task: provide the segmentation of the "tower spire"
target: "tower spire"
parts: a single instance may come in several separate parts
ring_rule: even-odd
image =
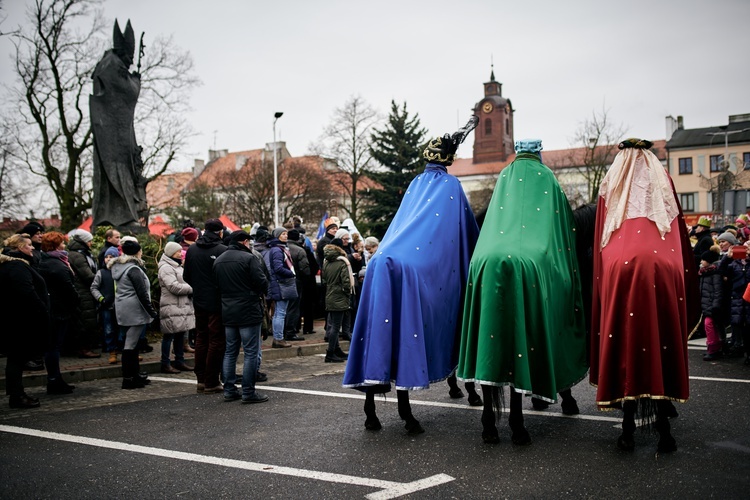
[[[494,57],[491,53],[491,74],[490,81],[493,82],[495,81],[494,70]]]

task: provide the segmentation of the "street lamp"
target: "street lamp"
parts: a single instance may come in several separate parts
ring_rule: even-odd
[[[276,133],[276,122],[283,114],[283,112],[277,112],[274,114],[273,129],[273,140],[274,180],[274,221],[275,227],[279,227],[279,223],[278,218],[279,214],[278,195],[278,173],[277,156]]]

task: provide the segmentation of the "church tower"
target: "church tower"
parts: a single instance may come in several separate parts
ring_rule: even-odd
[[[479,124],[475,130],[473,154],[473,164],[499,161],[505,161],[514,152],[513,119],[513,108],[510,100],[502,97],[501,88],[502,84],[495,79],[493,66],[491,73],[490,81],[484,83],[484,98],[477,103],[473,110],[475,115],[479,117]]]

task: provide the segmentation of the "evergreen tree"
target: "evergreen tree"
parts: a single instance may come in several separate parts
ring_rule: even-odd
[[[378,187],[361,193],[368,203],[363,213],[369,222],[370,233],[381,239],[391,222],[411,181],[416,175],[424,170],[425,164],[422,155],[425,143],[426,129],[422,128],[417,114],[410,116],[404,103],[400,108],[393,100],[387,123],[382,130],[375,129],[371,140],[370,153],[372,157],[382,168],[377,170],[370,169],[367,173],[368,177],[378,184]]]

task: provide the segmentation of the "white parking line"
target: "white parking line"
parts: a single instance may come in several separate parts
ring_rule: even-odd
[[[265,391],[283,392],[318,396],[364,400],[365,396],[363,394],[351,393],[344,393],[310,390],[300,389],[285,387],[276,387],[264,385],[258,387]],[[622,419],[596,415],[584,415],[566,416],[559,412],[524,410],[524,415],[533,415],[557,418],[565,418],[598,421],[620,423]],[[410,403],[413,405],[438,407],[474,411],[482,411],[483,407],[473,407],[466,404],[426,401],[413,399],[410,395]],[[196,385],[194,380],[160,377],[150,377],[150,380],[164,382],[182,383]],[[385,399],[385,402],[392,403],[396,403],[396,397]],[[509,412],[509,408],[504,408],[503,412]]]
[[[4,432],[53,440],[162,457],[174,459],[208,464],[266,473],[286,475],[330,482],[376,488],[380,490],[365,496],[372,500],[390,499],[398,497],[455,480],[455,478],[445,474],[439,474],[408,483],[403,483],[339,474],[244,461],[137,445],[126,443],[52,432],[14,426],[0,425],[0,432]]]
[[[750,383],[750,380],[744,379],[721,378],[715,377],[690,376],[689,378],[692,380],[714,381],[719,382],[745,383]]]

